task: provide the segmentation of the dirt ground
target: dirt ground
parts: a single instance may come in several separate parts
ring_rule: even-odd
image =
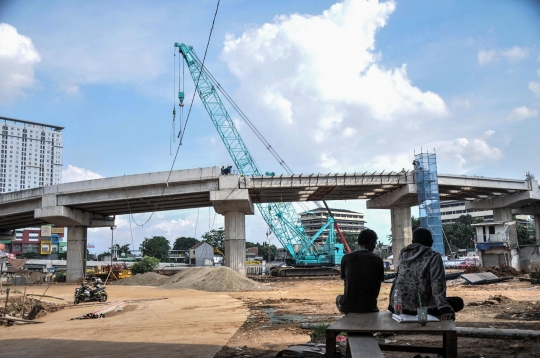
[[[331,323],[341,317],[334,305],[335,296],[343,291],[341,280],[331,279],[289,279],[271,280],[261,283],[269,286],[270,290],[254,292],[229,292],[225,293],[135,286],[107,286],[110,301],[152,299],[157,300],[129,302],[124,311],[102,319],[70,320],[102,306],[68,307],[38,318],[45,323],[32,325],[0,326],[0,357],[18,357],[22,354],[28,357],[70,357],[76,355],[86,357],[150,357],[157,356],[230,358],[235,357],[275,357],[278,352],[290,345],[308,343],[312,331],[300,328],[301,322],[318,323]],[[540,330],[540,286],[515,280],[480,286],[467,285],[458,280],[448,282],[448,296],[461,296],[466,304],[465,309],[457,314],[456,326],[531,329]],[[532,339],[487,339],[458,337],[459,357],[540,357],[540,341]],[[388,343],[419,345],[440,345],[442,340],[439,336],[396,335],[377,338]],[[48,298],[43,300],[62,304],[71,303],[75,285],[51,285],[46,295],[63,298],[67,301]],[[379,301],[380,309],[386,309],[390,285],[383,284]],[[387,352],[386,357],[411,357],[415,354]],[[42,294],[47,286],[29,287],[27,291]],[[0,305],[3,305],[5,296],[0,295]]]

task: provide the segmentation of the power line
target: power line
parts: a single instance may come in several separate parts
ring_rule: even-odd
[[[184,125],[184,129],[181,131],[182,135],[180,139],[174,159],[172,164],[164,187],[160,196],[162,197],[166,189],[176,161],[182,141],[183,135],[185,131],[193,103],[196,90],[194,92],[186,120]],[[203,66],[206,57],[213,30],[215,24],[215,20],[219,9],[220,0],[218,0],[210,31],[208,38],[204,56],[203,61]],[[133,217],[127,196],[127,190],[126,192],[126,198],[128,201],[128,207],[130,212],[130,216],[134,223],[138,226],[143,226],[148,223],[153,216],[155,212],[155,210],[151,213],[150,217],[142,224],[138,224]],[[200,74],[196,84],[198,85]]]

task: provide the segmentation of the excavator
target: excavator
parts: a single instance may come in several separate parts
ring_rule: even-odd
[[[292,203],[280,202],[273,203],[256,203],[257,208],[272,231],[283,247],[287,250],[291,265],[279,267],[271,271],[272,275],[284,277],[291,276],[308,276],[339,275],[338,267],[344,254],[344,246],[347,252],[351,251],[333,216],[325,203],[329,213],[327,223],[312,237],[308,236]],[[259,168],[240,135],[217,91],[219,91],[264,144],[265,146],[286,170],[291,174],[290,169],[242,111],[203,64],[196,54],[192,46],[181,43],[175,43],[187,66],[194,82],[196,90],[216,129],[227,149],[240,175],[247,176],[262,176],[262,172]],[[322,246],[317,244],[316,240],[324,231],[328,231],[328,237]],[[184,92],[178,92],[179,106],[183,108]],[[343,243],[336,243],[335,230],[336,229]],[[265,172],[269,175],[274,173]]]

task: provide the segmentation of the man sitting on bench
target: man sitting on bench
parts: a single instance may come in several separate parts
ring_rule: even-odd
[[[344,294],[336,296],[336,304],[339,311],[344,314],[351,313],[355,313],[378,312],[377,301],[382,281],[384,280],[384,269],[383,260],[378,256],[373,253],[378,239],[377,235],[373,230],[365,229],[358,236],[359,250],[350,253],[343,256],[341,263],[341,277],[344,281]]]
[[[463,300],[459,297],[446,297],[446,284],[444,267],[441,255],[437,252],[431,249],[433,242],[432,234],[428,229],[418,228],[413,233],[412,244],[404,248],[399,255],[398,273],[393,283],[390,293],[389,311],[394,312],[394,290],[400,290],[403,313],[412,315],[416,315],[416,309],[421,305],[428,308],[428,313],[435,316],[439,316],[443,320],[455,319],[455,312],[460,311],[464,307]]]

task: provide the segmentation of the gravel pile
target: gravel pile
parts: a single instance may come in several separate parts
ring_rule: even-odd
[[[168,278],[168,277],[152,272],[147,273],[134,275],[130,278],[118,280],[114,282],[114,285],[137,286],[161,286]]]
[[[250,291],[257,291],[269,289],[267,287],[246,277],[227,267],[222,266],[220,267],[194,267],[185,269],[167,279],[161,287],[168,289],[174,289],[181,288],[215,292]]]
[[[115,285],[138,286],[154,286],[166,289],[191,289],[214,292],[256,291],[267,290],[267,287],[242,275],[227,267],[222,266],[220,267],[192,267],[183,269],[175,275],[168,277],[152,272],[135,275],[130,278],[119,280],[114,283]]]

